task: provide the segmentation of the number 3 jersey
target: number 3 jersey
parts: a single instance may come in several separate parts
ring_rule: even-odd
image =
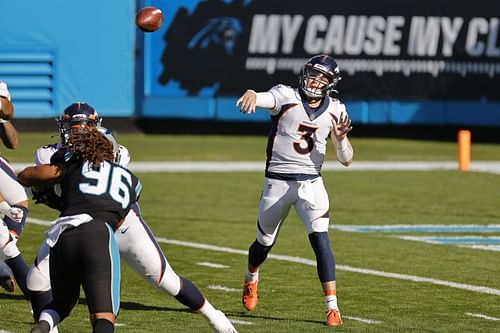
[[[267,148],[266,177],[288,180],[300,180],[313,178],[319,176],[326,152],[326,144],[333,127],[332,120],[339,121],[341,113],[346,113],[344,104],[337,99],[326,96],[318,107],[313,109],[309,106],[306,99],[302,97],[300,91],[284,85],[277,85],[269,90],[275,100],[275,107],[270,111],[272,123],[272,127],[269,135]]]
[[[106,221],[115,229],[120,221],[126,216],[130,209],[131,205],[137,201],[141,190],[141,184],[137,177],[128,170],[114,163],[107,161],[102,162],[98,167],[93,167],[91,163],[73,157],[70,151],[63,148],[54,153],[51,159],[51,164],[62,167],[61,196],[62,204],[61,217],[80,214],[89,214],[92,218]]]

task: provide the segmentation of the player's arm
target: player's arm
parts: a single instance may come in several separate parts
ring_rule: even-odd
[[[12,207],[5,201],[4,197],[0,194],[0,213],[3,214],[8,217],[14,221],[18,223],[21,223],[24,213],[22,209],[16,207]]]
[[[12,102],[5,96],[0,95],[0,119],[5,121],[10,120],[13,116],[14,108]]]
[[[237,100],[236,105],[240,108],[240,112],[247,113],[254,113],[256,108],[259,107],[269,109],[274,109],[276,105],[275,97],[269,92],[256,92],[253,90],[249,89]]]
[[[6,84],[0,81],[0,137],[3,143],[7,148],[11,149],[15,149],[18,145],[18,141],[17,132],[15,128],[9,121],[13,116],[14,108],[12,103],[10,99],[10,93]]]
[[[39,165],[27,167],[19,173],[17,178],[20,184],[26,187],[41,187],[46,186],[57,183],[64,175],[64,165],[60,164],[43,164]]]
[[[13,116],[14,108],[10,98],[10,93],[6,84],[5,83],[0,81],[0,122],[10,120]]]
[[[340,112],[340,118],[337,122],[335,118],[336,117],[332,117],[332,124],[331,139],[334,144],[336,148],[336,157],[339,162],[344,166],[348,166],[352,163],[353,157],[353,149],[351,144],[348,138],[347,139],[347,134],[352,130],[351,121],[346,112]]]
[[[0,136],[3,143],[7,148],[12,149],[16,149],[18,145],[18,138],[17,131],[10,121],[7,121],[0,119]]]

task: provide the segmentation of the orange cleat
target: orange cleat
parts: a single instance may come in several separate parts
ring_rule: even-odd
[[[341,318],[340,313],[338,309],[328,309],[326,312],[326,317],[327,317],[326,321],[326,325],[329,326],[340,326],[344,323],[343,322]]]
[[[246,282],[244,285],[243,291],[242,302],[244,306],[247,311],[253,311],[256,307],[258,302],[257,285],[258,282]]]

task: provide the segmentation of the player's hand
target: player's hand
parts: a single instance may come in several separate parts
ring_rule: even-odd
[[[0,213],[1,213],[13,220],[17,223],[21,223],[24,213],[22,209],[14,207],[11,207],[6,201],[2,201],[0,204]]]
[[[5,215],[7,216],[17,223],[21,223],[24,215],[24,213],[22,209],[14,207],[12,207]]]
[[[341,112],[340,117],[340,118],[337,124],[334,117],[332,117],[332,126],[333,124],[332,135],[334,136],[337,141],[341,141],[345,139],[348,133],[352,130],[351,121],[351,120],[345,112]]]
[[[253,90],[248,90],[237,100],[236,105],[240,108],[240,112],[245,113],[255,113],[256,105],[256,99],[257,95],[255,91]]]

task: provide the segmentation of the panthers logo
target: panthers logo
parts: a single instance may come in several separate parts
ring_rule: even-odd
[[[191,40],[187,46],[191,49],[195,47],[207,48],[211,44],[219,45],[223,46],[228,55],[232,56],[236,40],[240,34],[242,29],[239,20],[232,17],[217,17],[209,20],[206,26],[195,35]]]
[[[209,0],[199,2],[193,10],[180,7],[164,36],[165,46],[161,61],[164,68],[158,78],[159,84],[166,86],[170,90],[178,90],[193,96],[209,96],[234,94],[234,75],[244,67],[246,51],[237,51],[246,49],[245,43],[241,38],[245,31],[244,27],[249,26],[251,17],[248,13],[248,1],[237,0],[233,1]]]

